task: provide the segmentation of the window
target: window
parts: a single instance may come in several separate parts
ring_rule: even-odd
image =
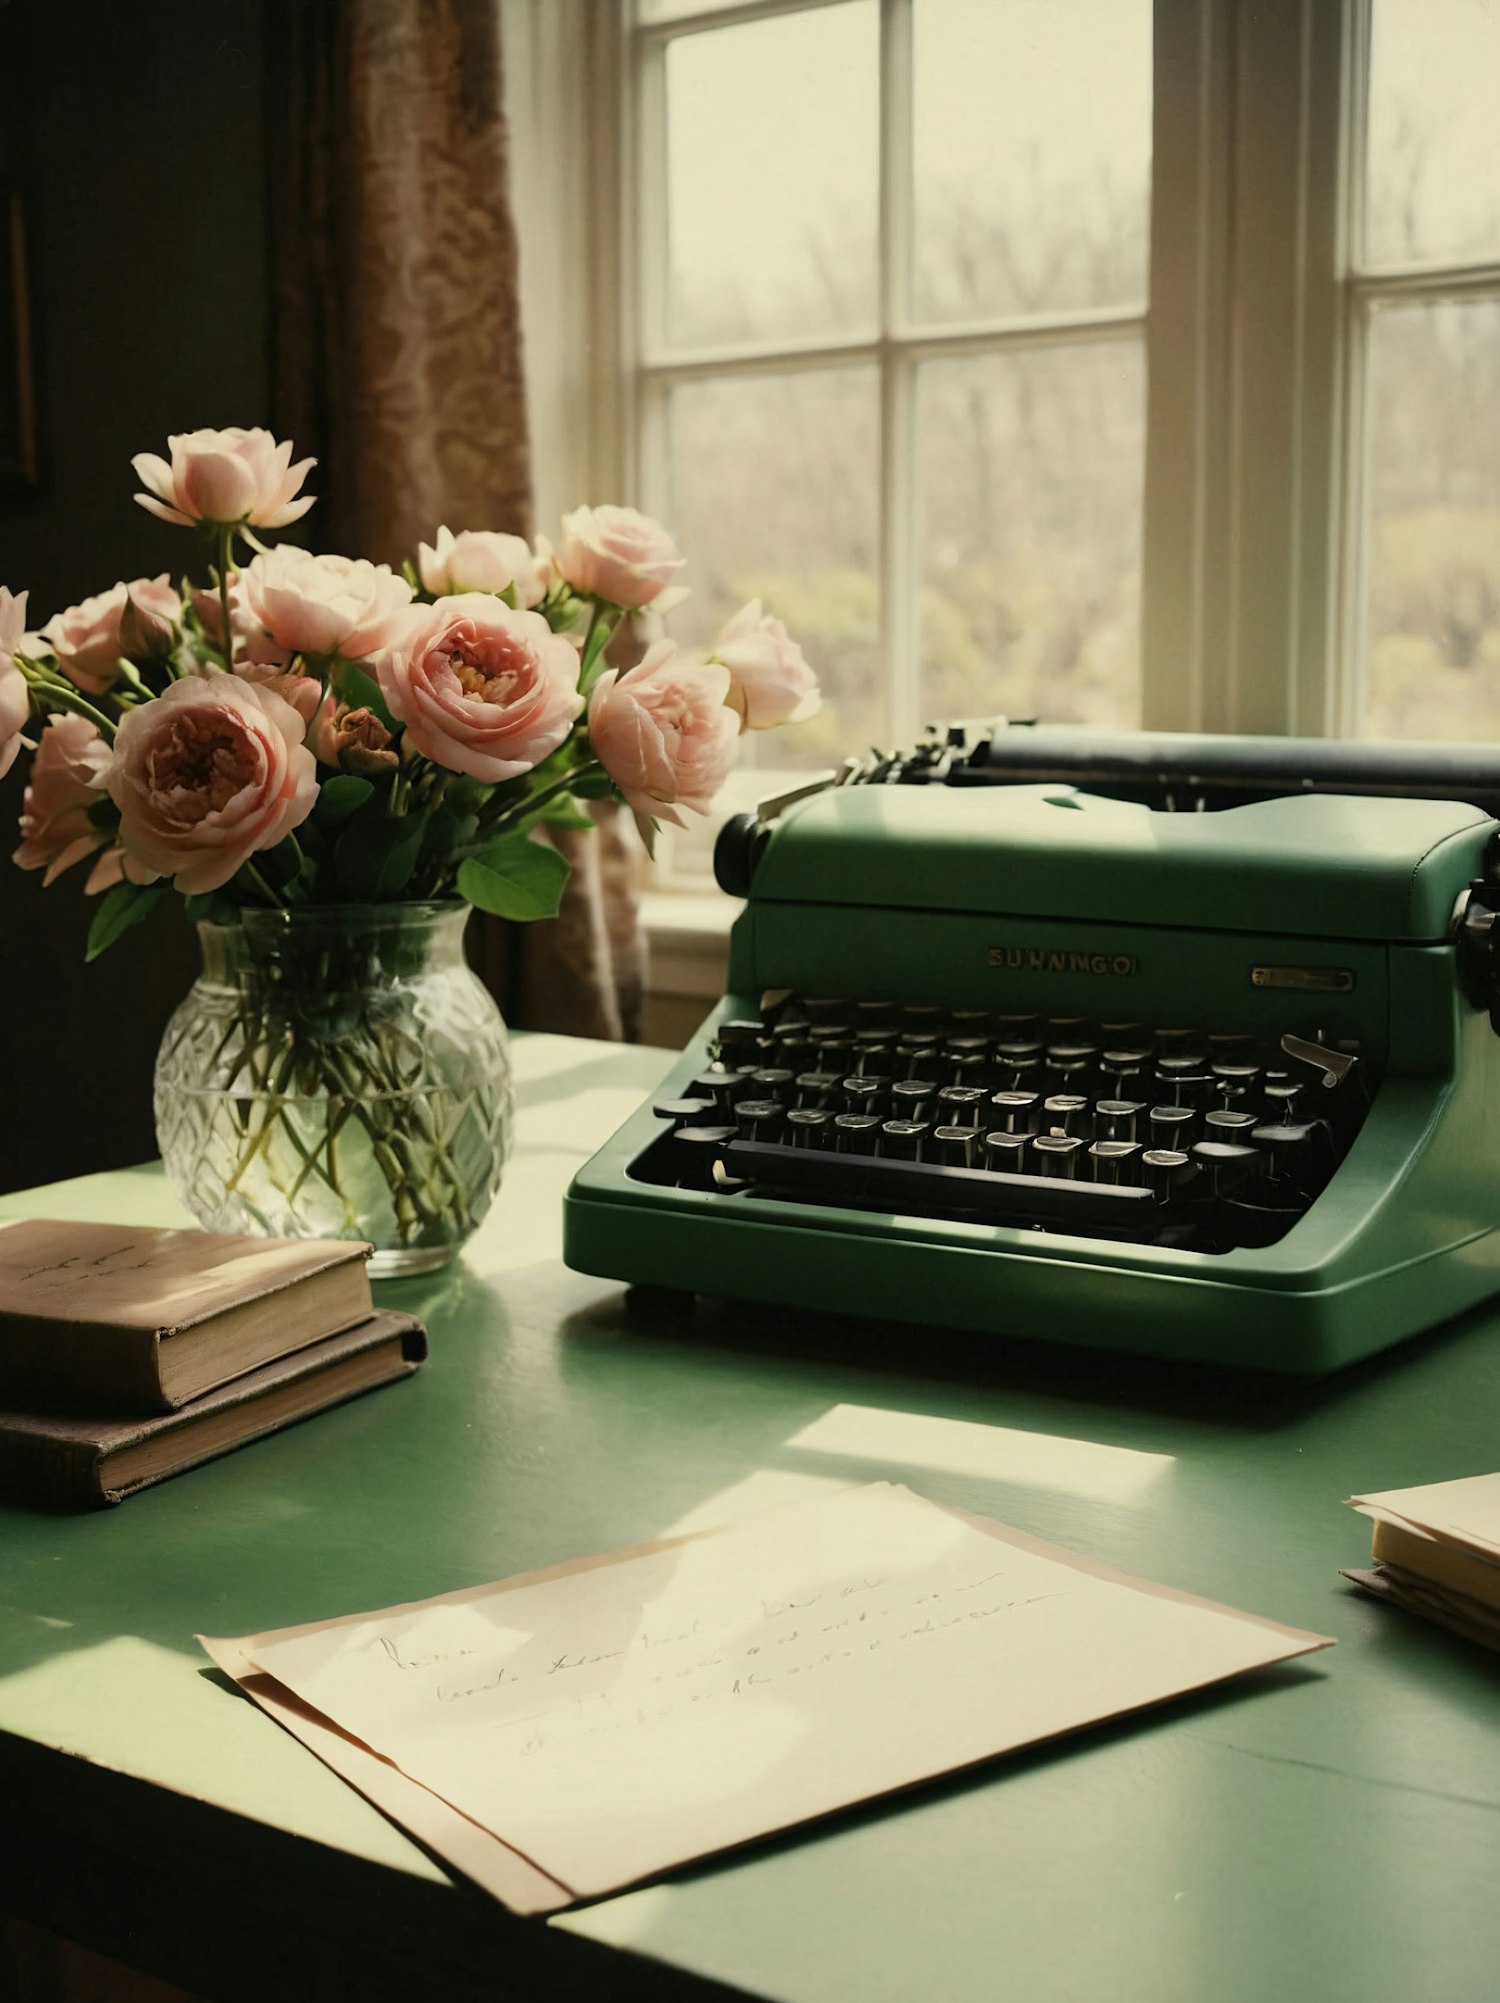
[[[750,755],[815,766],[872,743],[903,744],[932,715],[991,713],[1164,729],[1385,736],[1500,735],[1500,75],[1500,11],[1488,0],[629,0],[534,7],[532,38],[556,35],[574,83],[581,50],[594,81],[584,125],[534,118],[544,144],[590,143],[597,240],[570,303],[589,336],[588,492],[619,492],[674,525],[691,560],[694,597],[673,616],[673,632],[704,641],[744,598],[761,594],[802,639],[829,692],[820,723],[747,745]],[[668,874],[707,873],[708,832],[667,847]],[[744,797],[776,789],[783,774],[750,770]],[[577,206],[557,211],[549,241],[576,227]]]

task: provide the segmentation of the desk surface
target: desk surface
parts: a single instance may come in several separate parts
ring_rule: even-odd
[[[627,1303],[619,1287],[568,1273],[559,1262],[560,1197],[571,1173],[662,1074],[666,1054],[538,1037],[518,1040],[521,1140],[498,1205],[456,1270],[378,1291],[430,1321],[433,1354],[417,1377],[93,1515],[0,1510],[0,1842],[23,1863],[0,1884],[0,1905],[213,1996],[436,1995],[711,1995],[741,1992],[808,2003],[1108,1997],[1115,2003],[1232,2003],[1275,1996],[1466,2003],[1493,1992],[1500,1963],[1500,1663],[1344,1586],[1336,1568],[1365,1559],[1369,1525],[1341,1506],[1348,1494],[1487,1470],[1500,1464],[1500,1316],[1475,1316],[1321,1387],[1244,1386],[1149,1366],[732,1306]],[[547,1923],[516,1921],[441,1869],[208,1670],[192,1640],[388,1605],[630,1543],[847,1480],[888,1477],[1152,1578],[1338,1637],[1337,1650],[878,1807]],[[8,1197],[0,1212],[176,1221],[158,1170],[147,1168]]]

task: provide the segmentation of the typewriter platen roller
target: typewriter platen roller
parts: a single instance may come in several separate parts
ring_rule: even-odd
[[[729,991],[661,1089],[578,1176],[567,1202],[565,1257],[580,1270],[694,1291],[1297,1373],[1322,1374],[1500,1290],[1500,1037],[1492,1026],[1499,886],[1490,882],[1500,766],[1411,752],[1399,768],[1386,746],[941,731],[908,760],[872,760],[832,785],[729,825],[720,840],[719,873],[747,894],[732,936]]]

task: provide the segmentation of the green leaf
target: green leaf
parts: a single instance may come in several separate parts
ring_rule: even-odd
[[[481,909],[508,920],[531,921],[556,915],[571,867],[555,849],[512,834],[489,845],[480,856],[466,860],[458,871],[457,885],[460,895]]]
[[[93,961],[125,933],[149,917],[165,895],[165,886],[160,884],[142,886],[122,881],[104,895],[90,925],[85,961]]]
[[[351,708],[366,707],[389,728],[394,731],[400,727],[388,706],[378,683],[354,663],[340,662],[335,677],[338,691]]]
[[[591,816],[568,793],[556,797],[531,814],[524,816],[519,824],[524,829],[542,823],[552,826],[583,831],[593,830],[595,824]]]
[[[427,827],[426,815],[416,814],[394,818],[356,817],[340,836],[335,847],[335,864],[341,889],[359,901],[377,901],[396,897],[412,875]]]
[[[374,788],[369,779],[347,774],[338,774],[323,781],[314,809],[315,818],[324,829],[331,829],[345,821],[372,796]]]

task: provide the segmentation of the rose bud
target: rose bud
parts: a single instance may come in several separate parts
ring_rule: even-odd
[[[390,729],[368,707],[344,708],[328,704],[310,727],[308,742],[319,760],[354,776],[373,779],[396,768],[399,763]]]
[[[278,444],[267,430],[233,427],[221,430],[205,429],[169,437],[170,463],[155,454],[138,454],[131,464],[148,492],[134,496],[138,503],[161,518],[181,525],[284,527],[302,516],[314,504],[314,496],[293,499],[315,460],[311,458],[290,466],[291,443]]]

